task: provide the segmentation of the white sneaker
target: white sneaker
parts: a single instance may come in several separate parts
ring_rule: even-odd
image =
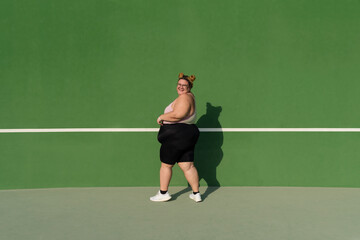
[[[161,194],[161,193],[159,190],[158,192],[155,196],[151,197],[150,198],[151,201],[158,202],[164,202],[170,200],[171,198],[170,194],[167,191],[165,194]]]
[[[196,202],[201,202],[202,201],[200,193],[195,194],[191,193],[189,196],[191,200],[192,199]]]

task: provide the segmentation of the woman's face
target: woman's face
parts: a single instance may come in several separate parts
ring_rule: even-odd
[[[190,92],[190,87],[188,81],[184,80],[185,79],[181,79],[178,81],[177,90],[177,91],[179,95],[184,94]]]

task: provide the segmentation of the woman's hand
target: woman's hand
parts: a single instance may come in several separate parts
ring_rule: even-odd
[[[157,120],[157,123],[162,126],[163,125],[163,121],[160,117],[160,115]]]

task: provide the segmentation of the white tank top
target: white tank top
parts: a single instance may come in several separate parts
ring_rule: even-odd
[[[191,124],[195,124],[196,120],[196,106],[195,109],[194,113],[190,116],[188,116],[180,120],[181,121],[173,122],[163,121],[164,124],[171,124],[180,123]],[[164,113],[172,112],[173,110],[172,105],[174,102],[174,101],[168,105],[165,109]],[[194,105],[195,103],[195,98],[194,100]]]

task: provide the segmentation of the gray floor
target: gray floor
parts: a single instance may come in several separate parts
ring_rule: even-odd
[[[184,187],[171,187],[170,192],[173,196],[173,200],[165,203],[153,203],[148,198],[156,193],[157,188],[151,187],[138,187],[134,188],[81,188],[26,190],[0,190],[0,240],[20,239],[24,240],[85,239],[89,240],[124,239],[260,239],[318,240],[316,239],[360,240],[360,189],[348,188],[301,188],[279,187],[242,187],[200,188],[205,198],[202,203],[196,203],[188,198],[189,189]]]

